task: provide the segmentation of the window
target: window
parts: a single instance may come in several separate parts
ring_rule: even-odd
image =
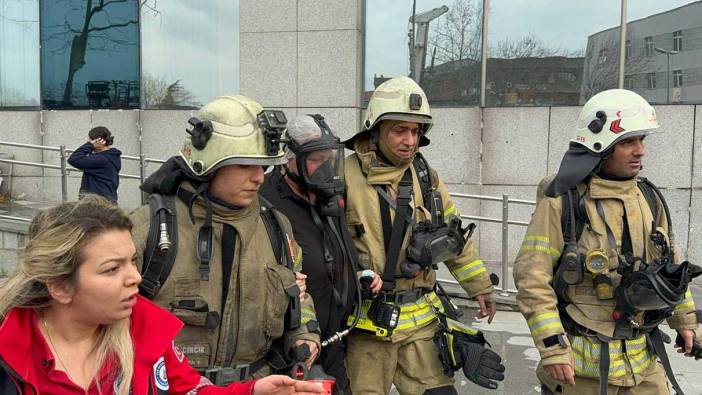
[[[604,48],[600,49],[598,57],[598,64],[602,65],[602,64],[606,63],[607,57],[606,50],[607,49]]]
[[[648,73],[647,76],[647,85],[648,89],[655,89],[656,87],[656,74],[654,73]]]
[[[682,51],[682,32],[683,31],[680,30],[673,32],[673,50],[676,51]]]
[[[680,70],[676,70],[674,71],[673,72],[673,86],[676,87],[682,87],[683,85],[683,78],[682,71]]]
[[[627,59],[630,57],[631,51],[631,47],[632,45],[631,40],[626,40],[625,47],[625,59]]]
[[[625,89],[633,90],[634,88],[633,77],[631,76],[625,76],[624,81],[624,85]]]
[[[139,1],[119,2],[86,2],[82,0],[40,1],[42,105],[46,108],[138,108],[140,95],[139,89]]]
[[[645,55],[648,56],[652,56],[654,50],[652,37],[648,36],[650,37],[645,37]]]
[[[1,0],[0,5],[0,107],[38,107],[40,94],[39,81],[39,9],[38,0]]]
[[[239,92],[239,0],[211,0],[204,2],[189,0],[150,1],[153,7],[141,7],[142,65],[142,107],[156,109],[193,108],[198,107],[220,95]]]

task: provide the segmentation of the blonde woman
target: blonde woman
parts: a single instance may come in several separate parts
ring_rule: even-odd
[[[304,394],[321,393],[321,389],[314,384],[297,381],[284,376],[270,376],[260,380],[232,384],[226,387],[216,387],[193,369],[173,341],[183,325],[176,317],[136,294],[141,278],[135,266],[136,253],[131,234],[131,221],[121,210],[100,197],[89,197],[79,202],[65,203],[39,214],[30,225],[30,238],[20,262],[19,270],[0,287],[0,394],[160,394]]]

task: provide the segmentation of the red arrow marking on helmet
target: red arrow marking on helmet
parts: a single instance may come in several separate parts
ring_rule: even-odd
[[[610,131],[616,134],[617,134],[626,130],[620,126],[621,119],[617,119],[613,121],[610,126]]]

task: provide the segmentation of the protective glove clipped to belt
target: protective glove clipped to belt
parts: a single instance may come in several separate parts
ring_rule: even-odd
[[[472,329],[457,321],[441,315],[439,316],[440,328],[434,337],[434,341],[437,345],[439,350],[439,358],[443,366],[444,373],[449,377],[453,377],[455,371],[462,369],[466,378],[485,388],[494,389],[498,387],[496,381],[504,381],[505,366],[501,362],[501,357],[489,348],[482,332]]]

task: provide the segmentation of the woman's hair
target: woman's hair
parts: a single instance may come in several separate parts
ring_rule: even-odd
[[[0,287],[0,320],[4,318],[12,308],[29,308],[40,309],[50,306],[53,301],[46,284],[50,283],[70,289],[75,288],[79,269],[84,260],[84,250],[95,238],[109,231],[132,231],[132,222],[121,209],[99,196],[91,195],[79,201],[64,203],[43,211],[34,218],[29,226],[29,240],[20,258],[18,270]],[[108,359],[115,358],[121,367],[121,374],[119,394],[127,394],[133,374],[133,349],[129,327],[129,320],[125,319],[114,324],[101,326],[98,342],[96,346],[98,361],[94,373],[96,378],[100,368]]]

